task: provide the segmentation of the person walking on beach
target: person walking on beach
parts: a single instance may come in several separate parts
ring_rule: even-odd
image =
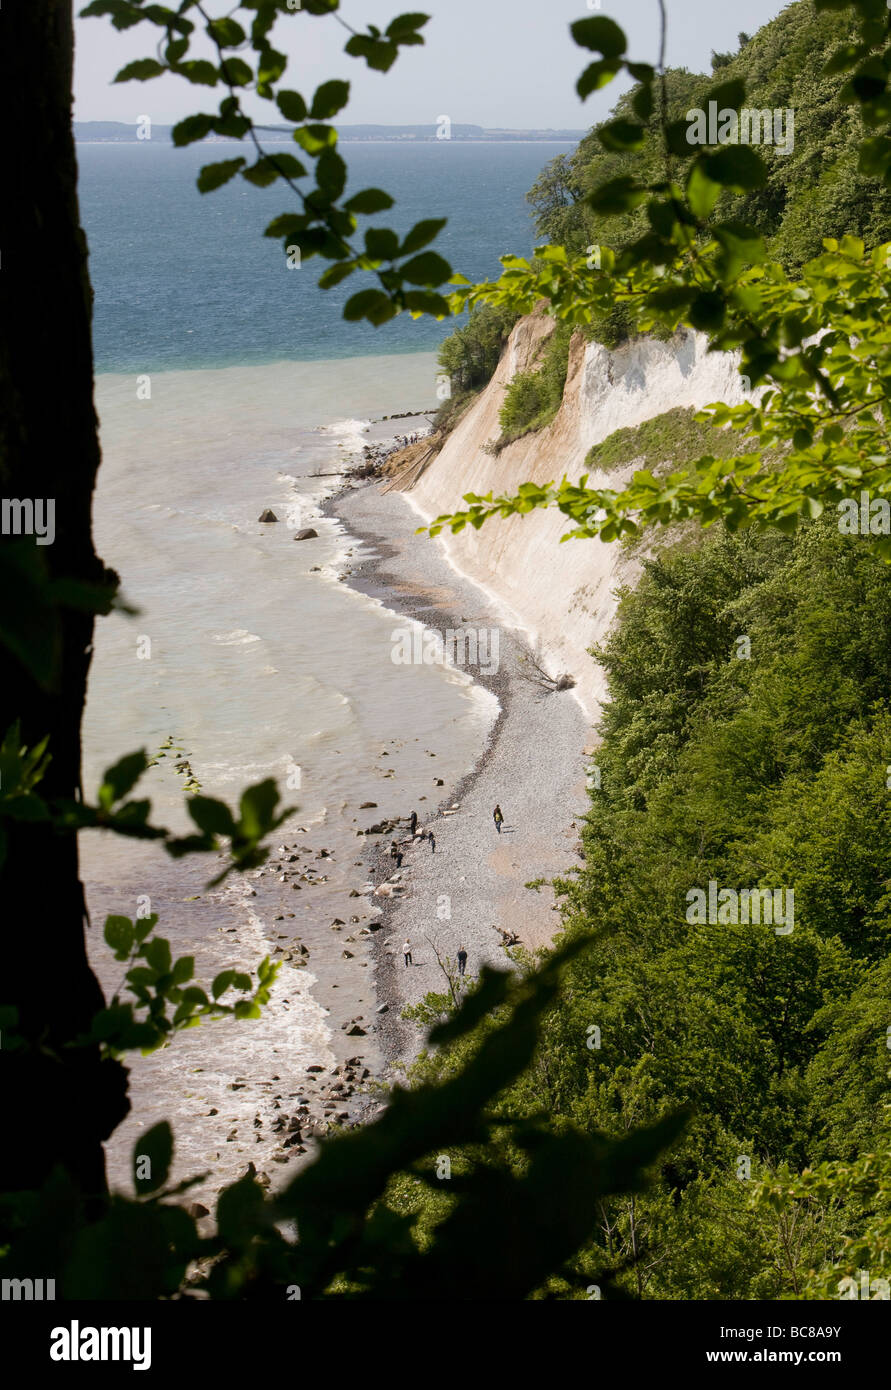
[[[413,964],[410,939],[406,939],[403,944],[402,948],[404,956],[405,968]]]
[[[504,818],[499,804],[496,804],[493,813],[493,817],[496,829],[500,835],[501,832],[501,828]]]
[[[435,854],[436,843],[434,834],[432,830],[428,834],[429,839],[431,848],[431,853]]]
[[[418,819],[418,814],[416,810],[413,810],[410,817],[410,832],[413,837],[416,831]]]
[[[463,946],[459,948],[457,955],[458,969],[461,976],[465,975],[467,959],[467,954],[466,950]]]
[[[401,868],[402,862],[402,852],[398,845],[397,841],[393,840],[391,843],[389,854],[395,860],[395,866],[397,869]]]

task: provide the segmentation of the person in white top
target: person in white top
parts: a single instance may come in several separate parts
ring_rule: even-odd
[[[409,965],[413,964],[411,950],[411,942],[406,938],[402,948],[404,956],[405,966],[408,967]]]

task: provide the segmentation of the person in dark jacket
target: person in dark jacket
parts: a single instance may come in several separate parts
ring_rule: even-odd
[[[501,832],[501,828],[504,818],[499,804],[496,804],[493,813],[493,817],[496,829],[500,835]]]
[[[410,817],[410,832],[413,837],[416,830],[418,819],[418,815],[417,811],[413,810]]]
[[[467,954],[466,950],[463,946],[458,949],[457,957],[458,967],[460,975],[464,976],[466,968],[467,958]]]

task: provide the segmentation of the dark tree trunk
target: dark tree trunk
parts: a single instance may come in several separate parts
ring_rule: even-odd
[[[6,107],[7,148],[0,248],[0,498],[55,499],[55,542],[34,549],[50,578],[106,585],[115,581],[95,554],[91,533],[91,501],[100,456],[92,394],[91,298],[85,238],[79,223],[76,159],[71,122],[73,39],[71,0],[11,0],[0,11],[0,92]],[[101,1193],[105,1186],[103,1142],[126,1112],[126,1070],[115,1063],[100,1064],[96,1052],[64,1050],[63,1044],[83,1030],[104,1000],[85,951],[85,905],[74,835],[55,835],[39,825],[12,822],[6,861],[0,873],[0,1003],[19,1009],[19,1032],[37,1046],[24,1053],[0,1048],[5,1141],[0,1147],[0,1187],[37,1187],[55,1163],[62,1163],[88,1192]],[[58,611],[53,680],[41,680],[5,647],[0,647],[0,736],[17,718],[29,747],[48,734],[53,762],[39,790],[48,797],[80,797],[80,734],[93,630],[92,614],[64,607]],[[37,610],[32,615],[36,639],[52,623]],[[21,546],[22,541],[3,535],[3,547]]]

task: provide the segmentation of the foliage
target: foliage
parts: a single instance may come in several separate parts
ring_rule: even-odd
[[[36,789],[51,759],[46,738],[30,751],[22,745],[18,724],[8,729],[0,749],[0,865],[5,854],[6,835],[2,821],[40,822],[59,834],[88,829],[103,829],[132,838],[160,840],[171,857],[219,850],[221,836],[229,841],[230,862],[208,886],[216,886],[233,871],[259,867],[266,862],[269,850],[260,843],[290,816],[295,808],[276,809],[280,794],[271,778],[245,790],[241,797],[238,819],[222,801],[193,795],[185,804],[198,832],[181,838],[161,827],[150,824],[151,801],[129,799],[129,794],[151,763],[143,749],[125,756],[105,771],[94,806],[82,800],[58,799],[47,801]]]
[[[429,249],[447,219],[422,219],[402,238],[388,227],[367,227],[362,248],[353,243],[360,216],[373,216],[393,207],[393,199],[381,189],[369,188],[345,197],[347,167],[337,148],[337,129],[328,123],[349,101],[350,84],[341,80],[322,81],[311,96],[281,85],[288,66],[287,55],[274,47],[271,34],[278,20],[301,24],[334,15],[350,34],[344,51],[376,71],[388,72],[402,48],[424,44],[420,31],[430,20],[424,13],[398,15],[383,31],[371,23],[363,33],[354,29],[338,14],[338,0],[305,0],[299,7],[284,0],[246,0],[224,17],[211,17],[200,0],[183,0],[176,8],[134,0],[92,0],[81,13],[86,16],[108,15],[117,30],[150,21],[161,33],[158,56],[129,63],[117,74],[116,81],[146,81],[171,73],[197,85],[221,90],[219,111],[191,115],[174,126],[173,142],[180,147],[214,134],[251,143],[254,163],[245,156],[204,165],[196,182],[201,193],[211,192],[238,176],[261,188],[283,181],[300,208],[277,216],[268,224],[265,235],[281,239],[286,255],[319,256],[334,263],[318,279],[322,288],[332,288],[357,271],[374,273],[378,287],[359,290],[344,304],[344,318],[382,324],[401,312],[444,318],[450,310],[438,288],[451,277],[451,266],[436,252]],[[262,146],[258,126],[245,112],[244,98],[252,94],[271,104],[277,117],[293,125],[292,138],[302,157]],[[188,56],[201,29],[210,43],[216,61]],[[253,63],[240,56],[250,49]]]
[[[575,524],[563,539],[600,535],[604,541],[693,517],[706,526],[721,518],[732,530],[759,523],[787,532],[850,496],[852,489],[891,490],[891,469],[887,462],[888,288],[890,243],[869,251],[859,237],[824,238],[825,251],[794,278],[768,256],[764,236],[755,224],[721,218],[722,194],[763,189],[767,179],[765,161],[750,144],[730,143],[690,156],[688,121],[670,121],[667,75],[626,59],[624,34],[610,19],[596,18],[572,26],[577,42],[602,54],[578,80],[582,96],[626,69],[640,84],[632,102],[637,121],[619,118],[599,129],[599,139],[609,151],[652,149],[651,120],[658,94],[661,175],[652,179],[652,157],[643,160],[642,177],[621,174],[597,186],[587,201],[596,213],[627,215],[645,209],[649,229],[618,251],[600,246],[596,264],[555,244],[537,248],[535,265],[520,257],[502,257],[504,273],[496,283],[458,288],[453,303],[488,303],[527,314],[545,297],[553,313],[564,323],[583,324],[609,305],[632,306],[640,330],[672,332],[682,325],[708,333],[710,350],[740,350],[742,372],[750,388],[765,386],[757,401],[731,408],[718,403],[703,417],[755,437],[762,450],[792,445],[779,471],[763,453],[724,459],[703,455],[688,469],[659,479],[642,469],[622,492],[588,488],[586,475],[578,483],[522,484],[513,496],[466,494],[467,510],[436,517],[430,533],[480,526],[494,516],[523,515],[539,507],[556,506]],[[888,13],[869,0],[857,0],[864,42],[832,57],[833,71],[856,69],[841,97],[858,102],[868,127],[884,120],[885,77],[870,76],[878,60],[872,54],[888,41]],[[891,177],[891,152],[884,161],[883,136],[862,143],[859,168],[868,175]],[[734,78],[703,93],[700,101],[740,111],[746,95],[744,82]],[[891,556],[891,536],[876,539],[878,551]],[[683,187],[679,181],[678,160],[684,161]]]
[[[885,1149],[878,1153],[866,1153],[851,1163],[824,1163],[795,1175],[786,1167],[756,1183],[751,1202],[757,1211],[771,1211],[790,1227],[804,1209],[827,1213],[843,1205],[856,1216],[850,1231],[836,1247],[833,1261],[805,1263],[804,1274],[795,1296],[807,1299],[888,1299],[891,1280],[891,1151]]]
[[[891,1095],[887,1010],[889,980],[887,850],[891,821],[887,776],[891,755],[891,575],[869,544],[818,521],[792,537],[717,529],[693,548],[685,541],[644,564],[643,578],[622,599],[618,623],[597,656],[608,674],[611,697],[600,722],[599,787],[592,788],[583,833],[584,862],[579,872],[554,884],[564,906],[564,941],[589,943],[568,965],[562,994],[547,1013],[533,1063],[499,1099],[497,1115],[524,1117],[546,1108],[555,1130],[567,1123],[615,1137],[686,1106],[692,1117],[647,1188],[603,1201],[596,1229],[573,1263],[576,1289],[581,1271],[599,1271],[619,1294],[658,1299],[759,1299],[837,1296],[832,1282],[858,1267],[885,1274],[889,1189],[887,1160],[871,1162],[872,1192],[850,1182],[846,1171],[887,1150]],[[721,886],[793,889],[795,925],[787,936],[762,922],[690,923],[686,913],[689,889],[713,880]],[[486,1017],[472,1033],[420,1059],[414,1074],[423,1079],[459,1073],[494,1023]],[[822,1188],[795,1195],[812,1169],[820,1169]]]
[[[464,1299],[579,1296],[594,1275],[617,1297],[799,1297],[864,1259],[883,1269],[888,1247],[886,1133],[851,1127],[847,1091],[865,1085],[885,1127],[888,1099],[882,1000],[887,997],[887,767],[891,761],[888,543],[842,536],[823,515],[852,487],[891,490],[886,446],[888,256],[854,235],[824,242],[825,252],[794,277],[795,246],[768,249],[771,176],[754,149],[730,145],[693,154],[671,102],[681,101],[682,79],[629,60],[620,26],[600,15],[572,25],[575,41],[595,55],[577,84],[583,98],[625,70],[638,85],[596,139],[619,164],[583,194],[592,213],[622,221],[628,235],[601,249],[597,270],[572,244],[539,248],[535,264],[509,257],[498,285],[458,287],[452,301],[508,318],[547,298],[563,332],[618,313],[644,331],[703,330],[715,349],[738,349],[751,384],[768,388],[756,403],[704,412],[701,419],[757,440],[760,454],[700,458],[686,474],[639,473],[625,491],[523,485],[515,498],[469,498],[470,512],[436,520],[433,531],[557,504],[575,525],[574,536],[635,534],[642,523],[724,522],[703,547],[652,561],[603,654],[613,695],[603,719],[602,786],[590,796],[581,873],[556,886],[566,905],[565,941],[531,973],[484,972],[453,1015],[433,1029],[412,1090],[398,1090],[378,1121],[332,1142],[273,1200],[249,1173],[219,1196],[214,1236],[202,1237],[168,1181],[174,1139],[164,1124],[144,1135],[133,1160],[151,1159],[151,1175],[134,1200],[119,1195],[92,1207],[62,1169],[41,1189],[0,1196],[0,1270],[57,1269],[61,1297],[168,1297],[191,1282],[213,1297],[452,1298],[458,1278]],[[218,19],[190,0],[175,9],[133,0],[96,0],[85,12],[109,15],[120,30],[147,19],[163,30],[163,53],[130,65],[119,77],[144,80],[168,71],[225,92],[218,113],[191,116],[176,129],[181,145],[213,132],[252,140],[257,158],[202,169],[202,192],[239,175],[261,186],[283,178],[301,205],[267,229],[304,253],[334,261],[322,284],[370,269],[380,287],[353,295],[344,312],[380,324],[399,311],[444,313],[448,264],[428,250],[441,222],[421,223],[402,241],[389,229],[369,229],[363,252],[350,245],[357,218],[391,206],[377,189],[341,202],[347,176],[329,120],[347,101],[347,83],[323,82],[311,99],[276,87],[287,63],[268,38],[286,0],[255,0]],[[198,833],[179,840],[149,823],[149,803],[128,798],[147,761],[134,753],[107,771],[94,806],[50,801],[38,793],[47,747],[23,748],[15,730],[3,742],[2,810],[9,820],[36,819],[60,834],[91,826],[162,841],[172,854],[213,848],[226,837],[237,869],[263,862],[262,837],[278,823],[272,783],[244,794],[238,820],[222,803],[196,796],[188,804]],[[109,1051],[161,1041],[202,1015],[258,1006],[273,977],[265,961],[254,999],[220,1006],[222,993],[251,985],[228,971],[197,997],[188,957],[175,963],[149,924],[113,918],[107,928],[137,1005],[111,1001],[92,1033]],[[861,146],[859,174],[874,181],[878,218],[890,178],[888,10],[878,0],[817,0],[817,9],[857,13],[862,31],[831,60],[872,136]],[[712,880],[750,886],[795,885],[795,929],[780,937],[766,924],[706,926],[683,914],[689,887]],[[240,104],[247,89],[277,103],[316,179],[307,193],[297,157],[266,154]],[[403,45],[417,44],[426,16],[404,15],[383,31],[351,32],[347,52],[386,72]],[[701,98],[739,107],[746,94],[730,63]],[[199,15],[217,61],[188,57]],[[53,601],[109,605],[110,592],[53,594]],[[55,635],[27,657],[49,679]],[[575,170],[551,174],[555,216],[560,177],[577,207]],[[337,0],[304,0],[303,18],[334,13]],[[442,1156],[455,1159],[448,1197],[437,1171]],[[13,622],[4,640],[14,652],[29,645]],[[751,646],[745,661],[733,649],[741,633]],[[757,35],[738,63],[762,52]],[[234,54],[249,42],[256,66]]]
[[[745,106],[757,110],[791,110],[794,114],[794,149],[780,157],[767,147],[764,160],[765,181],[762,187],[722,193],[716,210],[722,217],[755,225],[764,237],[771,257],[791,272],[819,253],[825,228],[844,230],[873,244],[886,239],[891,221],[891,195],[858,169],[858,145],[869,130],[841,93],[847,77],[839,68],[825,70],[835,54],[856,39],[856,18],[847,6],[830,13],[807,0],[797,0],[751,38],[741,33],[739,52],[724,57],[717,77],[668,68],[665,74],[668,121],[682,121],[689,109],[705,109],[714,83],[745,82]],[[543,173],[529,194],[540,236],[576,253],[599,241],[620,250],[649,228],[645,207],[605,215],[589,206],[588,197],[603,182],[627,175],[640,182],[657,180],[660,173],[658,140],[639,149],[608,146],[599,138],[611,121],[598,124],[570,156],[560,155]],[[611,119],[636,120],[634,103],[645,101],[638,84],[619,99]],[[688,167],[697,147],[673,148],[678,176]],[[660,114],[655,108],[646,125],[656,135]]]
[[[70,1163],[55,1169],[43,1186],[0,1193],[0,1270],[15,1275],[23,1268],[52,1269],[62,1298],[151,1298],[176,1296],[194,1288],[213,1297],[450,1297],[460,1273],[465,1298],[524,1297],[559,1277],[595,1225],[600,1201],[640,1187],[655,1156],[678,1135],[682,1118],[674,1114],[612,1140],[568,1124],[552,1131],[545,1116],[495,1122],[489,1110],[528,1064],[563,971],[586,943],[573,943],[522,980],[487,971],[465,997],[450,977],[450,998],[459,1007],[431,1031],[431,1043],[448,1047],[489,1019],[494,1020],[458,1077],[396,1093],[379,1121],[329,1144],[274,1200],[267,1197],[251,1171],[219,1195],[214,1236],[200,1237],[194,1215],[175,1200],[199,1179],[168,1186],[174,1144],[169,1125],[158,1124],[139,1139],[133,1157],[136,1199],[79,1186]],[[327,289],[357,270],[375,272],[379,288],[362,290],[346,303],[345,317],[381,324],[398,312],[445,314],[449,306],[437,292],[451,269],[429,246],[444,222],[421,221],[402,239],[385,227],[366,230],[363,251],[350,244],[358,218],[388,210],[393,200],[373,188],[343,200],[347,173],[330,120],[348,101],[348,83],[323,81],[310,99],[278,85],[288,63],[269,38],[278,18],[300,23],[336,12],[338,0],[303,0],[298,19],[287,0],[247,0],[226,16],[212,17],[198,0],[185,0],[176,8],[134,0],[94,0],[83,13],[109,16],[118,30],[148,21],[162,32],[158,55],[128,64],[117,79],[145,81],[168,72],[223,92],[218,112],[193,114],[175,127],[174,142],[182,146],[212,134],[251,141],[257,159],[234,158],[204,166],[197,181],[209,193],[238,175],[263,188],[282,178],[301,208],[273,220],[266,234],[284,238],[286,250],[335,262],[319,281]],[[125,969],[120,991],[93,1015],[88,1031],[48,1040],[26,1032],[14,1007],[2,1008],[5,1066],[14,1068],[18,1094],[29,1077],[80,1075],[60,1067],[33,1068],[30,1061],[88,1052],[98,1065],[84,1071],[102,1092],[85,1128],[94,1149],[127,1111],[119,1056],[135,1047],[149,1052],[206,1017],[256,1018],[276,975],[268,959],[258,968],[256,987],[246,973],[225,969],[206,991],[193,984],[194,958],[172,959],[169,942],[154,935],[155,920],[110,916],[105,939]],[[130,795],[151,761],[140,750],[106,769],[94,803],[41,794],[50,749],[45,739],[29,749],[14,726],[0,748],[0,813],[8,822],[35,821],[56,836],[93,828],[160,842],[171,855],[213,851],[227,841],[229,862],[212,883],[265,862],[264,838],[285,819],[272,781],[245,790],[236,815],[223,802],[198,794],[186,801],[196,832],[179,838],[150,821],[151,803]],[[115,601],[116,575],[101,586],[50,581],[37,552],[11,547],[1,557],[20,594],[34,590],[28,616],[47,610],[42,642],[14,616],[2,625],[5,643],[48,689],[57,676],[66,605],[106,612]],[[407,13],[382,30],[351,31],[345,51],[384,73],[403,47],[419,44],[427,16]],[[241,102],[248,91],[275,104],[314,174],[314,187],[300,186],[308,169],[294,154],[265,152]],[[400,1208],[408,1182],[436,1190],[435,1157],[470,1145],[475,1161],[457,1165],[452,1200],[438,1203],[435,1222]],[[478,315],[470,336],[492,354],[503,336],[505,316],[491,311]],[[201,21],[216,61],[189,55]],[[249,996],[223,1004],[229,989]],[[237,55],[251,49],[255,65]],[[81,931],[76,919],[61,929]]]
[[[151,1158],[151,1177],[135,1201],[117,1194],[99,1219],[84,1224],[80,1196],[58,1169],[43,1191],[8,1194],[0,1200],[0,1252],[0,1274],[28,1267],[56,1269],[59,1297],[156,1298],[181,1290],[191,1266],[190,1288],[221,1298],[431,1298],[453,1296],[458,1278],[465,1299],[524,1298],[565,1265],[596,1223],[599,1202],[614,1192],[640,1186],[657,1153],[675,1138],[681,1122],[675,1117],[612,1141],[570,1125],[554,1131],[544,1115],[496,1125],[503,1138],[493,1144],[489,1108],[529,1062],[539,1036],[541,1016],[556,998],[560,974],[585,943],[577,943],[556,954],[536,975],[519,982],[504,972],[487,971],[456,1013],[430,1035],[433,1042],[454,1043],[493,1013],[497,1018],[458,1076],[395,1091],[384,1114],[377,1121],[323,1145],[319,1156],[277,1196],[269,1198],[250,1172],[219,1195],[214,1236],[199,1238],[195,1218],[171,1200],[189,1185],[165,1189],[174,1144],[168,1126],[158,1126],[135,1144],[134,1172],[142,1155]],[[465,1145],[474,1146],[477,1162],[464,1167],[456,1154]],[[455,1153],[456,1169],[444,1178],[439,1158]],[[301,1238],[296,1243],[282,1232],[295,1222]],[[435,1239],[430,1240],[430,1202],[436,1207]],[[419,1187],[430,1201],[407,1200]]]
[[[553,420],[561,406],[567,373],[572,329],[565,325],[560,325],[554,330],[542,349],[538,363],[532,371],[516,374],[509,383],[500,413],[501,436],[498,442],[500,448],[523,435],[543,428]]]
[[[633,427],[622,427],[591,448],[586,456],[585,467],[594,471],[608,471],[639,462],[651,471],[657,470],[670,463],[676,466],[694,460],[706,451],[716,458],[729,457],[736,453],[734,433],[726,428],[719,428],[698,417],[691,407],[676,407]]]

